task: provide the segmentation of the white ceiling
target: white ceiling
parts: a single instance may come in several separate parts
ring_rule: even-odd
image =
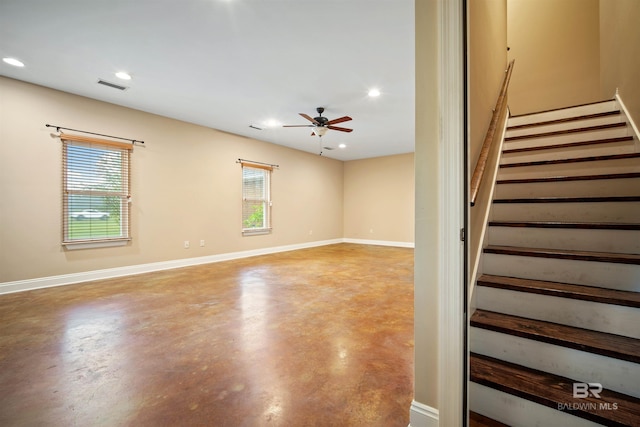
[[[414,148],[414,0],[41,0],[0,0],[0,56],[18,58],[26,67],[18,68],[0,62],[1,75],[72,93],[314,153],[319,152],[319,138],[310,136],[310,128],[265,128],[263,122],[272,118],[283,124],[310,124],[297,113],[316,116],[316,107],[323,106],[328,119],[349,115],[354,119],[337,125],[354,129],[351,133],[328,131],[321,141],[323,146],[336,147],[322,154],[342,161],[411,152]],[[97,84],[98,78],[130,87],[125,92]],[[114,77],[116,71],[127,71],[134,77],[127,82]],[[367,93],[374,86],[383,93],[377,98],[368,98]],[[60,124],[83,129],[82,123]],[[343,149],[336,148],[341,143],[348,145]]]

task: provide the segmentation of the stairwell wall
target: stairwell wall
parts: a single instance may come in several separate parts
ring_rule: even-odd
[[[469,135],[468,140],[469,170],[471,174],[477,163],[484,140],[491,121],[496,102],[499,95],[507,66],[507,0],[479,0],[468,3],[468,83]],[[495,170],[498,156],[499,141],[494,140],[493,150],[490,154],[483,183],[480,188],[476,204],[469,210],[469,248],[470,276],[473,276],[474,265],[481,249],[483,231],[486,225],[486,214],[490,206],[490,195],[493,184],[491,171]],[[473,277],[469,277],[469,283],[473,284]],[[496,139],[501,136],[501,132],[497,132]],[[504,128],[502,122],[498,129]]]
[[[600,84],[600,35],[599,0],[508,0],[507,9],[509,60],[515,59],[517,64],[511,81],[509,95],[510,114],[515,115],[599,101],[601,97]],[[607,97],[612,98],[612,92]]]
[[[638,23],[640,19],[640,2],[636,0],[600,0],[600,67],[601,97],[606,100],[613,97],[617,89],[635,123],[640,123],[640,42],[640,27]]]

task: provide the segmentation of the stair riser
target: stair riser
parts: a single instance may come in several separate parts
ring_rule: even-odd
[[[477,308],[507,314],[571,326],[640,339],[640,309],[631,307],[538,294],[481,286],[476,288]]]
[[[510,137],[535,134],[540,133],[568,130],[580,128],[597,126],[624,122],[624,117],[620,114],[616,115],[587,119],[564,122],[517,129],[507,129],[506,133],[506,137]]]
[[[532,161],[537,161],[558,160],[572,158],[635,153],[635,147],[627,141],[619,142],[567,148],[557,148],[531,152],[507,153],[503,153],[501,160],[501,164],[511,164]]]
[[[639,178],[611,179],[570,181],[505,184],[496,184],[494,197],[499,199],[504,198],[550,197],[557,197],[618,196],[640,195],[640,177]]]
[[[564,221],[587,222],[611,222],[634,223],[640,218],[640,202],[583,202],[579,203],[493,203],[490,219],[498,221]]]
[[[613,263],[555,259],[484,253],[483,258],[483,270],[485,274],[498,275],[529,279],[550,281],[577,284],[629,291],[640,292],[640,265],[618,264]]]
[[[619,253],[640,254],[640,230],[611,230],[589,229],[565,229],[543,228],[511,227],[489,227],[488,235],[489,245],[555,249],[581,250],[586,251]]]
[[[503,146],[503,150],[511,149],[526,148],[553,145],[586,141],[607,139],[628,136],[628,129],[625,127],[605,129],[571,133],[552,136],[544,136],[513,140],[505,139]]]
[[[575,427],[601,427],[601,425],[537,403],[472,382],[469,382],[469,409],[509,425],[521,427],[541,427],[552,426]]]
[[[617,106],[614,100],[609,101],[564,109],[516,117],[509,118],[509,126],[515,126],[520,125],[560,119],[607,112],[616,110]]]
[[[633,159],[603,160],[583,162],[543,165],[526,166],[502,168],[499,168],[498,179],[515,179],[541,177],[564,176],[591,175],[636,172],[640,172],[640,157]]]
[[[534,369],[573,379],[577,382],[596,382],[602,384],[604,388],[640,398],[640,370],[634,363],[573,349],[479,328],[472,327],[470,333],[470,345],[471,351]]]

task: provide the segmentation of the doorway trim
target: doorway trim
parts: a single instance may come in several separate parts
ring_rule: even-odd
[[[464,243],[460,237],[465,224],[465,129],[464,98],[465,89],[464,72],[464,38],[466,33],[464,27],[464,0],[444,0],[440,2],[439,17],[439,52],[440,74],[439,82],[441,123],[439,171],[440,182],[439,198],[441,230],[439,237],[440,258],[438,287],[439,291],[439,366],[438,409],[440,426],[462,426],[466,418],[464,414],[465,402],[465,339],[466,316],[464,290],[466,284],[464,272],[465,268]]]

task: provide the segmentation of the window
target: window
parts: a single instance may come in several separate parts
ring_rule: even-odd
[[[270,180],[272,168],[268,166],[250,164],[242,162],[242,195],[243,199],[242,218],[242,230],[244,235],[259,234],[269,233],[271,230],[271,210],[270,187]]]
[[[129,203],[130,199],[130,160],[131,144],[63,134],[61,136],[63,147],[63,244],[69,246],[87,244],[123,244],[130,239]]]

